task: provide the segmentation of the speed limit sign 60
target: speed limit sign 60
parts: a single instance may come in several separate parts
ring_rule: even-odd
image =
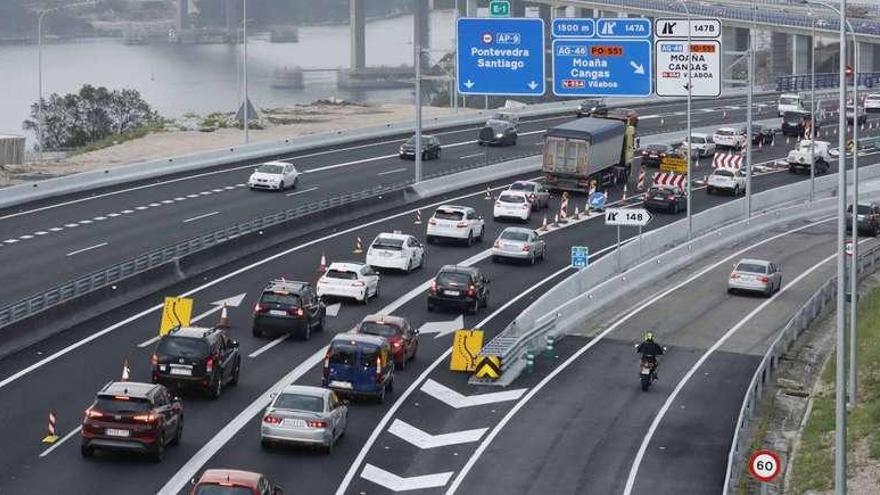
[[[781,472],[781,464],[779,456],[775,452],[768,450],[759,450],[752,454],[749,461],[749,471],[753,477],[762,482],[770,482]]]

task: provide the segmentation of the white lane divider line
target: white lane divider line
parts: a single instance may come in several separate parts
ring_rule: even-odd
[[[315,186],[314,187],[289,193],[286,194],[287,197],[290,197],[314,191],[319,189],[319,187]]]
[[[91,220],[85,219],[87,220],[82,220],[78,222],[77,223],[81,225],[87,225],[93,223],[93,221]]]
[[[279,337],[271,341],[248,355],[249,358],[255,358],[278,345],[288,339],[291,336],[288,334]]]
[[[361,474],[362,477],[385,488],[396,492],[434,488],[445,486],[455,472],[446,472],[420,476],[406,477],[401,477],[368,463],[365,466]]]
[[[420,389],[423,392],[453,408],[457,409],[492,404],[502,402],[519,400],[527,391],[525,388],[466,396],[444,385],[429,378],[425,382]]]
[[[37,231],[32,235],[39,236],[47,235],[50,232],[44,231]]]
[[[149,207],[157,207],[161,206],[161,203],[155,202],[148,204]]]
[[[64,227],[69,228],[75,228],[79,226],[79,224],[75,223],[67,223],[69,224],[65,224]]]
[[[216,188],[211,190],[215,193],[220,193],[224,192],[224,189],[220,188]]]
[[[207,196],[213,194],[211,191],[203,191],[198,194],[202,196]]]
[[[88,251],[106,246],[110,243],[108,242],[104,242],[92,246],[70,252],[65,255],[68,257],[73,256]]]
[[[215,211],[210,213],[209,213],[189,218],[185,219],[182,223],[187,223],[191,222],[210,217],[216,215],[220,213],[219,211]]]
[[[224,189],[227,190],[234,190],[235,188],[235,186],[231,186],[232,185],[228,186],[225,186]]]
[[[145,210],[149,208],[149,206],[139,206],[135,207],[135,210],[140,211],[141,211]]]
[[[368,158],[337,164],[320,167],[303,171],[304,174],[316,173],[354,165],[387,159],[400,156],[397,154],[389,154],[391,155],[386,155]]]
[[[107,219],[107,217],[105,216],[98,216],[91,219],[94,221],[103,221]]]
[[[390,433],[422,450],[460,444],[477,442],[489,428],[480,428],[436,435],[430,434],[399,419],[395,419],[387,431]]]
[[[34,238],[34,236],[29,234],[25,235],[23,235],[18,238],[21,240],[29,240]]]
[[[63,444],[75,435],[80,433],[81,429],[80,425],[42,452],[39,456],[41,458],[45,457]]]
[[[466,155],[459,157],[459,159],[463,160],[471,158],[480,157],[486,156],[485,155],[485,153],[476,153],[472,154]]]
[[[383,172],[377,173],[377,176],[382,176],[397,173],[402,172],[407,170],[407,168],[397,168],[399,169],[395,169]]]
[[[117,213],[113,212],[115,213],[108,213],[106,216],[110,218],[115,218],[121,216],[121,213]]]
[[[63,230],[63,227],[53,227],[48,230],[51,232],[58,232]]]
[[[187,198],[185,197],[177,197],[173,199],[176,200],[174,201],[181,202],[187,200]]]
[[[13,244],[19,242],[21,242],[17,239],[7,239],[3,241],[6,244]]]
[[[129,214],[134,213],[134,210],[130,209],[127,209],[123,210],[119,213],[125,214]]]
[[[165,199],[167,200],[162,200],[161,203],[166,205],[175,203],[174,202],[174,200],[170,199]]]

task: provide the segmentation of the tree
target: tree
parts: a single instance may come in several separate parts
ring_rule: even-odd
[[[31,104],[31,118],[24,121],[23,128],[35,132],[38,142],[37,147],[45,150],[82,147],[110,136],[132,132],[160,121],[160,117],[142,97],[138,91],[130,89],[114,90],[84,84],[78,93],[60,95],[53,93],[47,98]],[[41,117],[41,107],[43,126],[39,125]]]

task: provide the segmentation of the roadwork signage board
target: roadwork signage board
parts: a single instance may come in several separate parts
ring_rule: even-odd
[[[683,97],[688,95],[689,83],[693,97],[719,97],[721,93],[721,86],[723,74],[722,61],[721,26],[719,19],[692,19],[691,24],[691,42],[689,48],[687,37],[687,19],[657,19],[655,26],[656,39],[654,43],[656,62],[654,75],[656,96],[667,97]]]
[[[191,317],[193,305],[193,300],[189,298],[175,297],[165,297],[159,335],[165,335],[173,328],[180,326],[189,326],[191,321]]]
[[[544,24],[541,18],[460,18],[457,23],[457,41],[456,76],[458,93],[468,95],[503,95],[540,96],[545,93],[545,65]]]
[[[494,380],[499,378],[502,373],[501,364],[501,360],[499,356],[479,356],[474,375],[475,378],[488,378]]]
[[[483,330],[478,330],[462,329],[455,332],[452,344],[450,363],[450,371],[457,371],[474,372],[477,367],[477,357],[482,348],[483,340]]]
[[[675,157],[670,157],[666,156],[661,160],[660,169],[663,172],[670,172],[687,175],[687,160],[683,158]]]
[[[609,208],[605,210],[605,224],[613,226],[644,226],[648,224],[653,216],[646,210],[642,208],[625,209],[623,208]]]

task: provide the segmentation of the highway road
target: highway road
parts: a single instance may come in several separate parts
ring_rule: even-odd
[[[474,206],[487,220],[486,241],[471,248],[447,245],[429,247],[428,266],[409,275],[383,274],[381,297],[364,306],[343,303],[337,316],[328,321],[328,330],[307,342],[255,339],[250,332],[250,309],[267,280],[278,277],[314,280],[322,253],[331,261],[355,258],[351,251],[356,236],[368,242],[379,232],[397,229],[424,237],[424,225],[413,226],[413,209],[401,209],[322,232],[222,268],[106,314],[0,361],[0,402],[10,406],[0,409],[0,432],[5,448],[0,451],[0,489],[11,492],[66,493],[75,485],[78,493],[99,493],[109,487],[124,493],[177,493],[205,467],[228,466],[263,471],[290,489],[297,487],[312,493],[333,493],[351,471],[347,493],[377,493],[376,483],[361,477],[362,460],[389,468],[401,463],[408,465],[399,474],[409,476],[423,468],[417,458],[396,451],[383,429],[395,412],[406,413],[414,408],[437,407],[417,392],[448,349],[450,338],[423,335],[415,365],[396,375],[395,401],[380,405],[354,403],[348,431],[331,458],[305,450],[262,451],[259,446],[257,413],[266,405],[269,392],[288,382],[318,384],[323,348],[334,333],[345,331],[370,312],[404,315],[415,325],[455,319],[457,314],[426,313],[423,297],[428,281],[440,266],[449,263],[476,264],[494,281],[488,311],[464,318],[465,326],[481,326],[489,339],[544,290],[568,274],[570,244],[587,244],[594,255],[603,255],[614,242],[615,233],[596,218],[545,234],[549,245],[548,261],[534,266],[494,265],[486,258],[491,241],[506,225],[491,221],[491,202],[483,199],[483,185],[450,197],[443,202]],[[134,380],[148,380],[152,338],[157,333],[162,295],[188,294],[196,300],[194,313],[202,324],[213,324],[217,316],[213,302],[240,296],[241,304],[231,312],[232,335],[240,341],[244,360],[240,384],[215,401],[193,396],[185,396],[186,425],[181,446],[170,449],[161,465],[128,456],[102,455],[87,461],[79,456],[77,429],[84,410],[102,384],[119,377],[124,360],[130,364]],[[663,380],[651,397],[658,396],[695,351],[677,348],[668,361]],[[806,178],[785,173],[770,173],[754,179],[758,192]],[[49,410],[56,414],[62,441],[50,448],[41,443]],[[730,199],[723,196],[708,196],[698,190],[693,203],[698,211]],[[619,376],[628,384],[636,385],[633,361],[628,358],[617,363],[623,370]],[[683,217],[659,215],[652,228]],[[434,386],[433,393],[449,400],[456,395]],[[406,417],[417,427],[427,427],[418,414]],[[465,376],[438,381],[454,388]],[[463,414],[486,416],[485,410],[472,411],[465,405]],[[415,206],[427,212],[438,203],[427,202]],[[533,215],[530,225],[538,227],[541,215]],[[432,434],[444,431],[442,425],[431,425]],[[499,415],[504,411],[499,405],[487,414]],[[677,367],[674,356],[681,356],[685,363]],[[792,260],[791,275],[800,266]],[[620,196],[620,191],[611,191],[612,200]],[[670,339],[674,347],[683,343]],[[866,156],[864,163],[877,160]]]
[[[414,162],[400,160],[397,155],[399,145],[406,136],[358,143],[338,148],[316,149],[277,158],[291,160],[304,174],[297,189],[279,193],[249,190],[245,185],[254,163],[246,163],[40,202],[0,211],[0,280],[16,280],[15,284],[0,284],[0,305],[4,305],[154,249],[222,228],[230,224],[315,201],[377,186],[397,184],[412,179]],[[450,172],[461,167],[479,166],[486,163],[486,153],[492,162],[540,153],[543,130],[571,119],[570,115],[524,120],[520,126],[520,138],[516,147],[482,149],[476,145],[477,126],[458,127],[436,132],[443,146],[442,159],[424,163],[425,174]],[[654,103],[640,108],[641,119],[639,129],[643,144],[650,142],[650,134],[679,131],[685,128],[684,103]],[[744,97],[694,102],[694,127],[744,122]],[[775,96],[757,97],[756,119],[775,117]]]

